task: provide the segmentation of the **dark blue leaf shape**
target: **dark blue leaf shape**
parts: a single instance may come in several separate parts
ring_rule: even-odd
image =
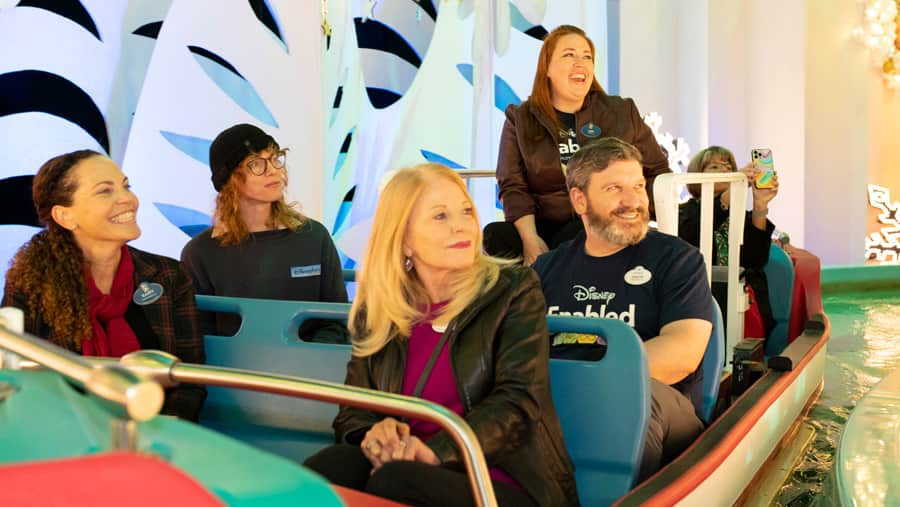
[[[418,68],[421,64],[421,57],[409,42],[391,27],[373,19],[363,22],[361,17],[354,18],[358,49],[371,49],[391,53],[403,59]]]
[[[109,154],[109,141],[106,123],[103,115],[91,97],[74,83],[58,75],[38,70],[25,70],[0,74],[0,117],[14,114],[32,112],[42,112],[68,120],[86,132]]]
[[[331,113],[329,121],[329,127],[331,127],[336,119],[339,108],[342,100],[343,92],[343,85],[337,87],[337,88],[333,102]]]
[[[506,81],[496,75],[494,76],[495,106],[502,111],[505,111],[507,106],[511,104],[517,105],[521,104],[521,100]],[[473,84],[473,68],[471,64],[458,64],[457,67],[460,73],[469,84]]]
[[[437,17],[437,11],[435,6],[431,0],[418,0],[417,3],[419,8],[435,21]]]
[[[163,21],[157,21],[143,25],[132,32],[133,34],[146,37],[153,39],[157,39],[160,31],[162,27]]]
[[[162,203],[154,202],[154,204],[167,220],[191,237],[196,235],[210,226],[211,222],[209,215],[203,213],[195,210],[174,205]]]
[[[512,27],[538,40],[542,41],[548,32],[542,25],[534,25],[524,18],[517,6],[514,3],[510,2],[510,19]]]
[[[373,107],[377,109],[383,109],[397,102],[403,96],[396,92],[376,87],[366,87],[367,95]]]
[[[177,149],[206,166],[209,166],[209,148],[212,142],[211,140],[183,135],[167,131],[160,131],[161,135],[171,144]]]
[[[352,142],[352,138],[355,128],[349,131],[344,140],[337,156],[333,173],[332,178],[336,177],[340,169],[343,165]]]
[[[15,225],[22,225],[39,227],[40,223],[32,199],[32,191],[33,175],[21,175],[0,180],[0,224]]]
[[[99,40],[103,41],[91,16],[82,3],[77,0],[20,0],[16,7],[31,7],[46,10],[68,19],[74,22],[95,36]]]
[[[465,166],[433,152],[422,149],[420,151],[426,160],[430,162],[437,163],[444,165],[452,169],[464,169]]]
[[[332,230],[332,235],[338,234],[344,226],[349,215],[356,189],[355,185],[345,194],[337,213],[334,226]]]
[[[220,56],[206,49],[195,46],[188,46],[189,51],[193,54],[195,59],[207,75],[218,85],[221,90],[243,109],[260,121],[277,128],[278,124],[265,104],[253,87],[232,64]]]
[[[377,20],[369,19],[364,22],[358,16],[354,20],[358,48],[371,50],[377,53],[370,55],[363,55],[364,75],[366,82],[366,91],[373,108],[380,109],[388,107],[399,100],[412,81],[415,71],[421,64],[421,57],[412,44],[393,28]],[[367,66],[367,59],[371,60]]]
[[[275,11],[268,0],[249,0],[250,6],[258,20],[269,30],[287,51],[287,45],[282,33]]]

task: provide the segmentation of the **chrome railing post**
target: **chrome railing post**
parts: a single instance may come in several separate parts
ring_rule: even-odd
[[[478,439],[463,418],[443,406],[421,399],[330,382],[276,374],[220,367],[175,362],[157,351],[139,351],[126,356],[128,364],[140,364],[142,373],[154,378],[167,378],[175,382],[235,388],[290,396],[355,407],[381,413],[418,419],[434,423],[449,433],[458,447],[469,477],[477,505],[481,507],[496,507],[496,501],[487,466]]]
[[[118,449],[136,449],[136,421],[146,421],[157,415],[164,401],[164,391],[157,382],[142,378],[125,367],[118,364],[93,364],[90,359],[84,358],[44,340],[29,335],[12,332],[4,326],[0,326],[0,349],[57,372],[83,387],[113,418],[111,429],[112,447]]]

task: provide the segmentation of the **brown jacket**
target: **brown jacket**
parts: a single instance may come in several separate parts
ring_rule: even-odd
[[[204,342],[198,327],[197,311],[191,279],[183,267],[174,259],[145,252],[129,247],[134,267],[134,284],[136,289],[141,282],[154,282],[162,286],[163,292],[159,299],[152,303],[142,306],[131,303],[125,317],[141,344],[142,348],[155,348],[175,355],[184,362],[201,364],[205,362]],[[169,414],[196,421],[206,395],[205,388],[197,386],[184,385],[167,392],[163,413]],[[28,312],[27,295],[10,289],[8,282],[1,305],[21,308],[25,313],[25,332],[61,344],[39,310],[36,315]]]
[[[562,432],[549,390],[549,344],[543,295],[535,272],[524,266],[503,267],[495,286],[474,302],[451,322],[447,329],[450,358],[465,419],[476,435],[489,467],[499,466],[519,483],[540,506],[578,505],[573,466],[564,444]],[[406,341],[394,339],[374,355],[362,358],[354,356],[347,365],[346,384],[394,393],[402,392],[407,350]],[[337,441],[351,444],[359,444],[367,430],[384,416],[360,409],[341,407],[334,424]],[[442,430],[426,443],[445,465],[458,466],[460,459],[451,438]]]
[[[496,173],[499,187],[499,194],[507,222],[514,222],[523,216],[533,214],[538,219],[561,222],[570,220],[573,214],[560,161],[558,136],[548,118],[526,101],[519,106],[511,105],[506,109],[506,121],[502,132]],[[587,96],[581,109],[576,114],[576,133],[579,146],[584,146],[594,139],[602,137],[617,137],[636,146],[642,154],[648,193],[652,203],[652,184],[656,175],[670,171],[666,156],[655,139],[651,130],[643,121],[632,99],[608,95],[601,91],[592,91]],[[599,128],[599,134],[590,138],[586,133],[592,133],[585,127],[591,123]]]

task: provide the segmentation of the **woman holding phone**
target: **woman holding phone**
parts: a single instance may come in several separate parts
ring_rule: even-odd
[[[770,188],[759,188],[754,184],[761,171],[752,163],[738,169],[734,155],[727,148],[712,146],[697,153],[688,164],[687,173],[721,173],[739,171],[745,174],[752,193],[753,208],[746,213],[743,241],[740,251],[740,264],[745,270],[746,280],[752,288],[760,311],[766,336],[770,333],[775,324],[768,298],[768,286],[763,268],[768,261],[772,234],[776,226],[768,219],[769,204],[778,192],[778,176],[773,174]],[[728,218],[730,203],[730,183],[719,183],[714,186],[713,227],[713,265],[724,265],[728,263]],[[692,198],[680,206],[679,219],[679,236],[699,248],[700,240],[700,185],[687,185]]]

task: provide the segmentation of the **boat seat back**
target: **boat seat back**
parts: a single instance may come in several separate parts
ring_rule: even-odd
[[[587,361],[551,359],[550,364],[551,387],[555,406],[561,423],[568,452],[575,465],[576,479],[581,505],[608,506],[631,489],[637,475],[650,416],[650,381],[646,353],[642,342],[632,328],[617,319],[604,319],[577,317],[550,316],[547,321],[551,333],[565,332],[595,334],[604,337],[607,342],[607,353],[600,361]]]
[[[642,343],[632,328],[618,320],[554,316],[547,319],[552,332],[578,332],[602,335],[608,342],[607,354],[601,361],[581,361],[554,359],[550,361],[551,389],[569,453],[575,464],[580,497],[583,505],[609,505],[632,487],[637,474],[650,414],[650,384],[646,353]],[[197,295],[199,310],[241,314],[243,323],[234,337],[206,336],[207,364],[343,382],[350,353],[350,346],[305,342],[296,338],[299,325],[308,318],[322,318],[345,321],[351,305],[345,304],[247,299]],[[209,394],[201,415],[202,424],[244,441],[300,462],[334,441],[331,423],[337,411],[337,406],[311,401],[233,389],[208,387]]]
[[[713,415],[718,396],[725,358],[725,346],[724,323],[721,310],[717,302],[713,298],[713,328],[701,364],[703,376],[700,395],[693,398],[696,413],[704,423],[709,424]]]
[[[775,325],[767,341],[766,348],[766,355],[770,357],[780,354],[788,344],[788,335],[793,294],[794,276],[794,269],[792,261],[786,252],[776,245],[772,243],[768,262],[764,267],[767,282],[769,298]]]
[[[238,313],[242,318],[242,324],[234,337],[205,336],[206,363],[212,365],[304,377],[341,383],[345,380],[346,366],[351,356],[351,346],[305,342],[298,338],[298,328],[306,319],[315,318],[346,321],[350,304],[233,298],[197,295],[196,299],[199,310],[227,313]],[[271,394],[210,386],[200,418],[201,424],[243,441],[300,462],[320,449],[334,442],[332,422],[337,412],[337,405]]]

